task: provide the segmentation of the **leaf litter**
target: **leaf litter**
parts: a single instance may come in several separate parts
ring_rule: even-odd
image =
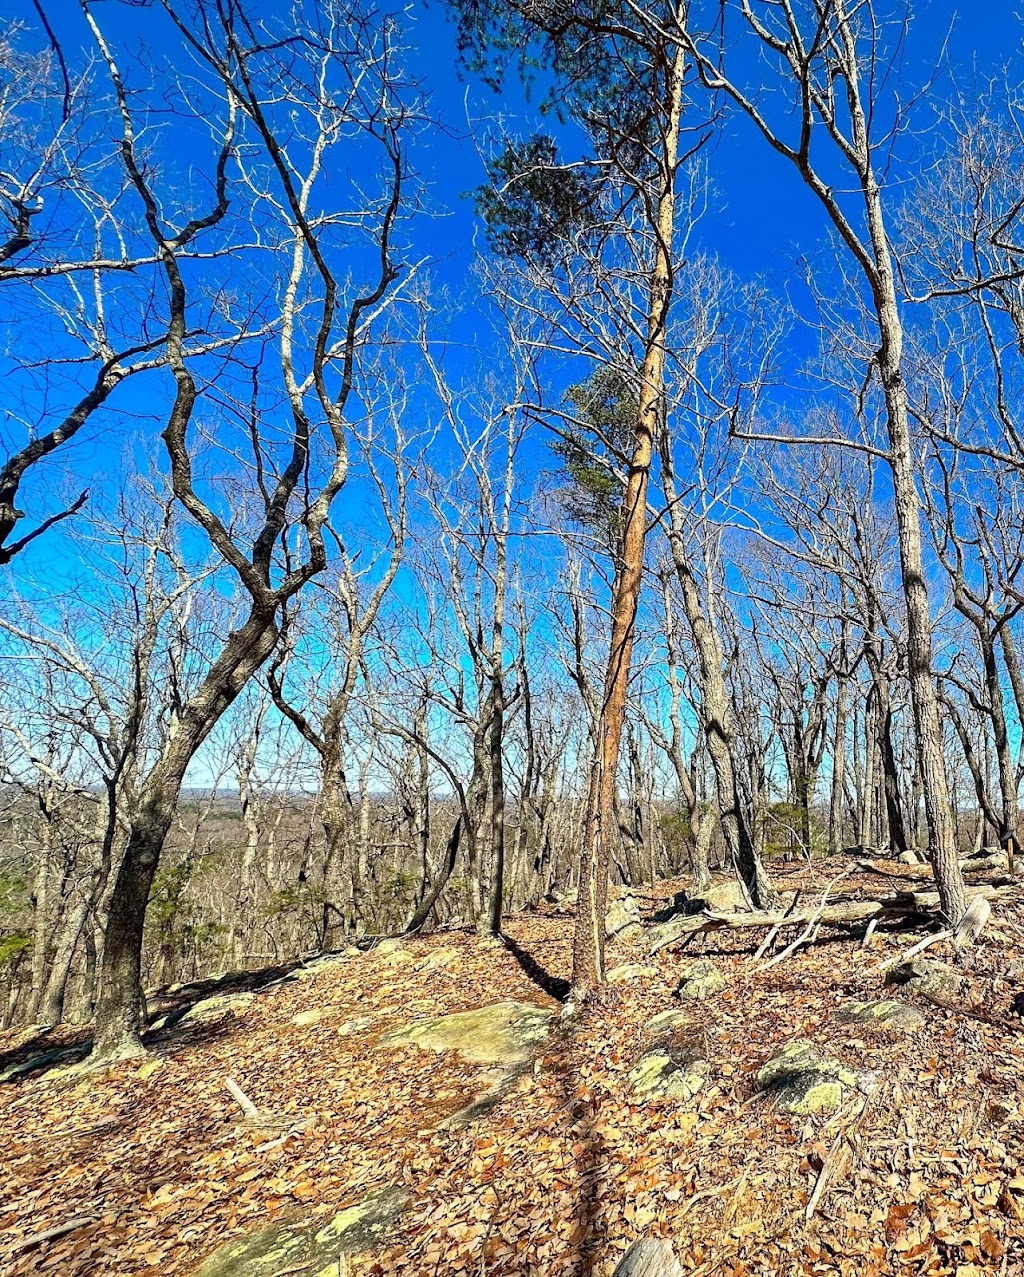
[[[1004,899],[979,946],[958,956],[937,945],[928,954],[959,964],[967,982],[964,997],[950,1006],[882,988],[883,966],[923,933],[877,931],[868,944],[837,928],[765,971],[753,957],[762,933],[719,931],[648,957],[643,937],[614,942],[610,961],[642,963],[658,972],[604,988],[567,1027],[561,1022],[513,1088],[486,1115],[464,1126],[450,1122],[493,1084],[493,1072],[448,1052],[382,1048],[380,1038],[411,1021],[514,999],[560,1009],[524,968],[547,987],[570,974],[571,915],[550,906],[506,919],[509,948],[461,931],[403,941],[401,959],[371,951],[322,967],[309,979],[265,986],[248,1005],[211,1023],[175,1026],[149,1040],[154,1059],[83,1077],[42,1074],[0,1085],[4,1151],[0,1214],[0,1271],[8,1275],[156,1274],[186,1277],[221,1243],[286,1219],[325,1220],[377,1188],[403,1182],[415,1196],[382,1250],[347,1260],[349,1273],[371,1276],[608,1277],[631,1241],[640,1236],[668,1237],[687,1272],[738,1277],[785,1274],[926,1277],[1024,1274],[1024,1034],[1011,1009],[1024,984],[1024,913]],[[645,1022],[668,1008],[686,963],[709,957],[727,978],[724,990],[688,1008],[687,1042],[699,1041],[710,1066],[709,1084],[691,1101],[638,1097],[627,1082],[630,1070],[650,1043]],[[753,1076],[773,1051],[805,1037],[868,1080],[834,1115],[809,1118],[785,1115],[754,1088]],[[909,998],[925,1013],[925,1026],[910,1036],[880,1032],[836,1015],[849,1000]],[[83,1031],[68,1025],[33,1043],[25,1030],[0,1034],[3,1063],[83,1041]],[[778,885],[810,892],[824,884],[824,866],[784,866]],[[274,1129],[249,1123],[224,1088],[232,1077]],[[668,882],[636,890],[647,918],[683,885]],[[878,877],[848,878],[845,893],[878,894]]]

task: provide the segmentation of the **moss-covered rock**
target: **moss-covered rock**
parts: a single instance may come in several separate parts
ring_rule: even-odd
[[[700,959],[687,966],[674,995],[682,1001],[696,1001],[706,999],[727,985],[725,978],[710,960]]]
[[[841,1022],[862,1024],[881,1030],[888,1030],[913,1034],[923,1028],[926,1022],[925,1016],[914,1006],[891,1000],[877,1000],[879,1001],[852,1002],[840,1008],[836,1015]]]
[[[647,1021],[644,1027],[645,1032],[655,1036],[665,1035],[689,1025],[691,1018],[691,1013],[680,1008],[672,1008],[656,1014]]]
[[[514,1064],[528,1058],[548,1034],[553,1011],[536,1005],[508,1000],[481,1008],[420,1021],[390,1033],[382,1039],[382,1045],[389,1047],[413,1045],[437,1051],[453,1050],[469,1062]]]
[[[298,1013],[292,1017],[291,1022],[298,1027],[309,1027],[317,1024],[324,1018],[325,1012],[323,1009],[310,1009]]]
[[[227,1014],[237,1014],[250,1006],[256,996],[251,992],[237,992],[228,994],[216,995],[197,1002],[180,1016],[177,1022],[185,1024],[200,1023],[216,1020]]]
[[[279,1224],[259,1231],[248,1237],[225,1243],[201,1265],[195,1277],[275,1277],[284,1270],[308,1272],[311,1277],[336,1277],[339,1257],[372,1249],[380,1243],[410,1199],[410,1193],[405,1188],[391,1187],[370,1194],[360,1202],[343,1210],[322,1226]]]
[[[789,1042],[757,1071],[756,1082],[759,1089],[771,1095],[784,1111],[803,1115],[838,1110],[847,1093],[858,1086],[860,1079],[856,1072],[847,1068],[839,1061],[824,1055],[811,1042],[801,1039]]]
[[[693,1098],[703,1087],[707,1081],[709,1069],[707,1060],[695,1051],[687,1050],[677,1051],[660,1047],[643,1054],[629,1072],[629,1082],[635,1094],[644,1098],[657,1096],[685,1101]]]
[[[937,960],[919,957],[912,960],[896,964],[888,969],[885,979],[886,985],[903,985],[910,991],[941,1000],[955,999],[962,991],[962,977],[956,969]]]
[[[652,966],[634,963],[620,965],[608,970],[605,977],[607,982],[613,984],[626,982],[638,979],[649,979],[656,978],[659,973],[657,968]]]

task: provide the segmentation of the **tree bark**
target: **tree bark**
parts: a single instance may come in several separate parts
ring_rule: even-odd
[[[579,996],[604,980],[604,949],[609,857],[615,823],[614,804],[617,771],[642,578],[646,534],[647,496],[655,435],[662,410],[666,328],[672,289],[672,251],[675,209],[675,182],[682,101],[684,53],[677,45],[669,71],[667,118],[657,215],[655,256],[650,285],[647,341],[639,389],[636,428],[622,507],[621,551],[613,586],[611,638],[602,700],[597,725],[597,737],[580,858],[577,920],[574,932],[572,985]]]

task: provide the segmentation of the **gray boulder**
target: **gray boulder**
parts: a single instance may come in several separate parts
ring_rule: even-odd
[[[957,998],[962,988],[962,977],[956,969],[937,960],[920,957],[889,967],[885,977],[885,985],[901,985],[909,990],[940,1001]]]
[[[709,1071],[708,1061],[693,1049],[676,1050],[660,1046],[641,1056],[628,1075],[630,1085],[635,1094],[643,1098],[661,1097],[686,1101],[692,1099],[706,1084]]]
[[[622,983],[640,979],[650,980],[656,978],[659,973],[657,968],[649,965],[634,963],[627,963],[612,968],[606,972],[606,981],[611,984]]]
[[[382,1039],[382,1045],[389,1047],[414,1045],[440,1052],[451,1049],[471,1063],[516,1064],[531,1057],[537,1046],[547,1038],[554,1011],[536,1005],[508,1000],[477,1009],[419,1021],[390,1033]]]
[[[691,1013],[680,1008],[672,1008],[656,1014],[647,1021],[644,1027],[644,1031],[653,1036],[663,1036],[688,1026],[691,1021]]]
[[[642,930],[639,905],[635,897],[628,893],[624,893],[610,902],[606,915],[606,935],[607,939],[626,938],[640,934]]]
[[[251,992],[237,992],[228,994],[217,995],[201,1000],[185,1011],[176,1022],[186,1024],[203,1023],[215,1020],[229,1014],[238,1014],[250,1006],[256,996]]]
[[[725,978],[710,960],[700,959],[691,963],[684,973],[674,995],[682,1001],[697,1001],[706,999],[727,985]]]

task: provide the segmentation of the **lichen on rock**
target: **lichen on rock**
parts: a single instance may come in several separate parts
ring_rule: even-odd
[[[860,1076],[837,1060],[822,1054],[814,1044],[806,1040],[798,1039],[788,1043],[759,1069],[756,1075],[757,1088],[769,1094],[784,1111],[801,1115],[836,1111],[841,1105],[847,1092],[860,1086]]]
[[[390,1033],[382,1039],[382,1045],[389,1047],[413,1045],[437,1051],[453,1050],[468,1061],[478,1063],[515,1063],[529,1057],[537,1046],[546,1039],[554,1012],[536,1005],[508,1000],[480,1008],[419,1021]]]
[[[195,1277],[275,1277],[283,1270],[308,1272],[314,1277],[332,1277],[338,1270],[339,1257],[372,1249],[381,1242],[412,1196],[406,1188],[389,1187],[375,1191],[359,1202],[339,1212],[326,1225],[278,1224],[224,1244],[203,1263]]]
[[[727,985],[725,978],[710,960],[700,959],[690,964],[685,971],[675,992],[675,996],[683,1001],[698,1001],[709,997]]]
[[[689,1050],[677,1051],[664,1047],[659,1047],[641,1056],[629,1073],[629,1082],[634,1092],[643,1098],[658,1096],[686,1101],[693,1098],[704,1086],[708,1078],[709,1068],[707,1060],[697,1052]]]

